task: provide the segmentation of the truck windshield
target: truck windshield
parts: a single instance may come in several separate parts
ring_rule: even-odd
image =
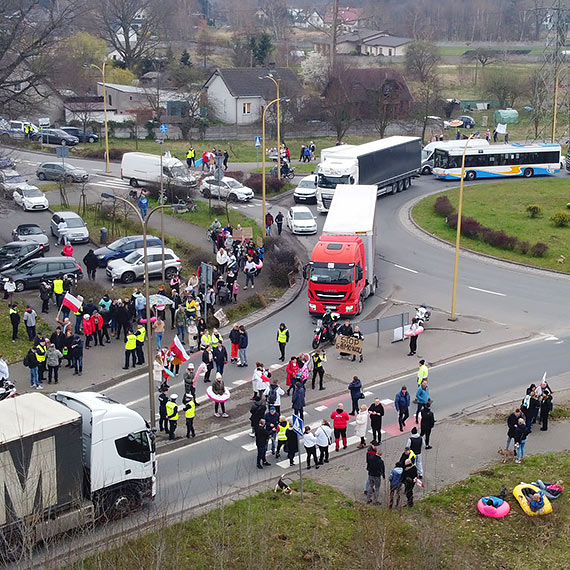
[[[350,175],[340,176],[327,176],[323,174],[318,174],[318,186],[322,188],[328,188],[332,189],[336,188],[337,184],[350,184]]]
[[[353,282],[354,274],[354,267],[342,268],[332,268],[315,266],[313,265],[310,270],[310,280],[315,283],[326,284],[348,284]]]

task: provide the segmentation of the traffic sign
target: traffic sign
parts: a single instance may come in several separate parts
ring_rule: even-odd
[[[257,148],[261,147],[261,137],[259,136],[255,136],[255,147]]]
[[[56,153],[57,157],[61,158],[65,158],[69,156],[69,148],[66,146],[59,146],[57,147],[56,148]]]
[[[304,435],[303,426],[303,421],[300,417],[293,414],[292,417],[292,428],[299,436],[303,436]]]
[[[160,128],[161,133],[166,133],[168,131],[168,127],[167,124],[162,124],[161,123]]]

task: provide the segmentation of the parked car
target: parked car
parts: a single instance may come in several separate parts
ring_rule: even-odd
[[[233,202],[242,201],[249,201],[254,197],[254,193],[252,189],[243,185],[242,183],[230,177],[225,177],[219,182],[212,176],[202,179],[200,186],[200,193],[205,197],[211,197],[219,199],[227,199]]]
[[[12,230],[12,239],[15,241],[24,241],[28,242],[32,241],[44,247],[44,251],[49,251],[50,246],[48,237],[45,232],[39,225],[31,223],[19,224],[15,229]]]
[[[316,177],[314,174],[302,178],[295,190],[293,196],[295,203],[303,202],[304,203],[316,203]]]
[[[87,182],[89,178],[89,173],[85,170],[68,163],[46,162],[39,165],[36,171],[37,178],[41,180],[54,180],[58,181],[62,179],[67,182]]]
[[[457,118],[463,122],[462,127],[463,128],[467,128],[469,129],[475,127],[476,123],[474,119],[470,116],[464,115],[466,116],[460,116]]]
[[[125,257],[135,250],[143,248],[143,235],[136,235],[134,236],[127,236],[113,242],[107,246],[96,249],[94,253],[98,257],[100,267],[105,267],[110,260],[119,259]],[[147,236],[147,248],[152,247],[161,247],[162,245],[161,239],[153,236]]]
[[[15,267],[31,259],[43,257],[45,252],[44,246],[32,241],[15,241],[6,244],[0,247],[0,271]]]
[[[65,146],[67,145],[74,146],[79,143],[79,139],[76,137],[71,135],[60,129],[42,129],[33,134],[33,139],[41,142],[45,144],[53,144]]]
[[[145,270],[144,249],[137,249],[123,258],[112,260],[108,262],[106,270],[107,276],[114,280],[119,280],[127,284],[132,283],[134,280],[144,278]],[[161,276],[162,270],[162,247],[152,247],[147,249],[147,261],[149,276]],[[180,270],[181,266],[180,258],[170,248],[165,248],[164,252],[165,266],[165,279],[170,280],[174,274]]]
[[[99,138],[96,134],[89,132],[85,132],[77,127],[69,126],[64,126],[59,129],[64,131],[70,135],[76,137],[80,142],[84,142],[93,143],[98,142]]]
[[[72,211],[62,211],[54,213],[50,222],[50,230],[52,235],[59,240],[60,236],[60,232],[58,230],[58,225],[62,220],[65,221],[67,226],[65,232],[66,239],[71,243],[89,243],[89,231],[83,219],[76,213]]]
[[[2,191],[4,198],[10,198],[15,190],[32,189],[37,189],[37,187],[30,185],[25,178],[22,176],[15,170],[0,170],[0,189]]]
[[[25,136],[25,126],[29,127],[31,132],[31,136],[32,136],[39,131],[39,128],[35,125],[28,121],[22,120],[11,120],[9,124],[9,129],[8,133],[10,138],[23,139]]]
[[[39,259],[32,259],[14,268],[0,272],[0,279],[4,279],[11,277],[14,279],[17,291],[21,291],[39,287],[41,281],[46,279],[51,280],[55,279],[57,276],[65,274],[72,275],[77,279],[81,279],[83,275],[82,269],[73,257],[46,257]]]
[[[15,168],[15,164],[13,160],[8,156],[0,156],[0,168],[1,170],[8,169],[13,169]]]
[[[286,222],[288,227],[293,234],[312,234],[317,233],[317,224],[314,216],[308,207],[304,206],[294,206],[289,208]]]
[[[46,196],[42,191],[35,187],[30,187],[13,191],[13,198],[16,204],[22,207],[24,211],[41,210],[45,210],[49,208],[49,203]]]

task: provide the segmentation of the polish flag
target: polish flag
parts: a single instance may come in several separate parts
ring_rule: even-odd
[[[181,342],[178,336],[176,335],[169,349],[172,354],[182,362],[189,360],[189,356],[186,352],[184,347]]]
[[[62,301],[62,305],[68,308],[75,313],[81,309],[82,305],[82,301],[74,296],[67,292],[64,297]]]

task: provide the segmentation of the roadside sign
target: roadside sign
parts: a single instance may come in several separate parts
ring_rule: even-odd
[[[211,287],[213,284],[213,267],[208,264],[202,261],[200,268],[200,281],[206,285],[207,287]]]
[[[215,168],[214,173],[214,177],[216,181],[221,182],[224,176],[223,163],[223,156],[221,155],[215,155],[214,158]]]
[[[161,133],[166,133],[168,131],[168,127],[167,124],[162,124],[161,123],[160,128]]]
[[[255,147],[257,148],[261,147],[261,137],[259,136],[255,136]]]
[[[56,148],[56,153],[57,157],[62,158],[68,157],[69,155],[69,148],[66,146],[59,146],[57,147]]]
[[[293,414],[292,417],[292,428],[299,436],[303,436],[304,435],[303,426],[303,421],[300,417]]]
[[[50,122],[50,118],[48,117],[46,118],[39,118],[38,121],[38,126],[41,128],[49,128],[51,123]]]

